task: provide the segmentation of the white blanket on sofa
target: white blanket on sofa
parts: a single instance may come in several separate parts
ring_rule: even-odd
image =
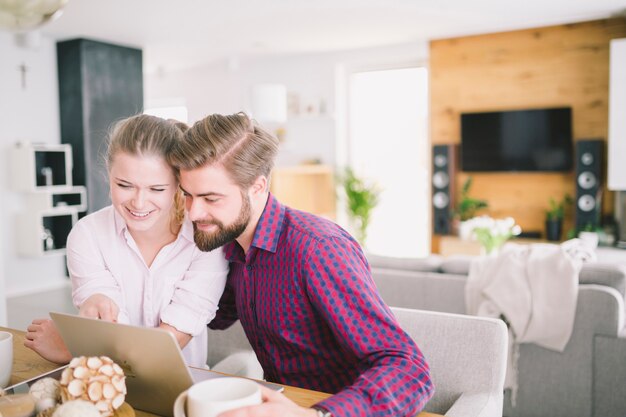
[[[508,323],[511,349],[507,374],[506,387],[516,388],[516,368],[517,344],[522,343],[533,343],[552,350],[563,351],[572,333],[576,309],[578,290],[578,277],[583,261],[595,257],[591,251],[575,239],[559,245],[553,244],[543,244],[521,245],[510,243],[505,245],[498,255],[478,258],[471,263],[466,290],[467,314],[499,318],[503,318]]]

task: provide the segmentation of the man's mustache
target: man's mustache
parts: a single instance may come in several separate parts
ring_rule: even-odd
[[[196,225],[212,225],[221,226],[222,224],[221,222],[214,220],[213,221],[207,220],[202,220],[200,221],[194,221],[193,224]]]

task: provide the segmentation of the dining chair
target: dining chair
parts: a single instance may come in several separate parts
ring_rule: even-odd
[[[504,322],[500,320],[471,316],[391,307],[400,325],[415,341],[424,355],[430,367],[430,375],[435,387],[434,395],[424,410],[452,417],[501,417],[503,409],[503,395],[507,356],[508,334]]]

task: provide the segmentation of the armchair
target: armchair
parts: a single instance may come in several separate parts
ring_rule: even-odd
[[[418,344],[430,366],[431,376],[435,386],[435,393],[426,407],[426,411],[438,413],[450,417],[501,417],[503,408],[503,389],[506,367],[508,334],[505,324],[500,320],[453,314],[400,308],[391,308],[400,325]]]

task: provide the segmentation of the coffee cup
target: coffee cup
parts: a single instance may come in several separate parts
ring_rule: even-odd
[[[174,417],[215,417],[225,411],[248,406],[262,404],[261,392],[259,386],[256,382],[242,378],[230,377],[222,377],[203,381],[194,385],[190,388],[179,395],[174,405]]]
[[[8,386],[11,376],[13,360],[13,336],[10,332],[0,331],[0,387],[3,388]]]

